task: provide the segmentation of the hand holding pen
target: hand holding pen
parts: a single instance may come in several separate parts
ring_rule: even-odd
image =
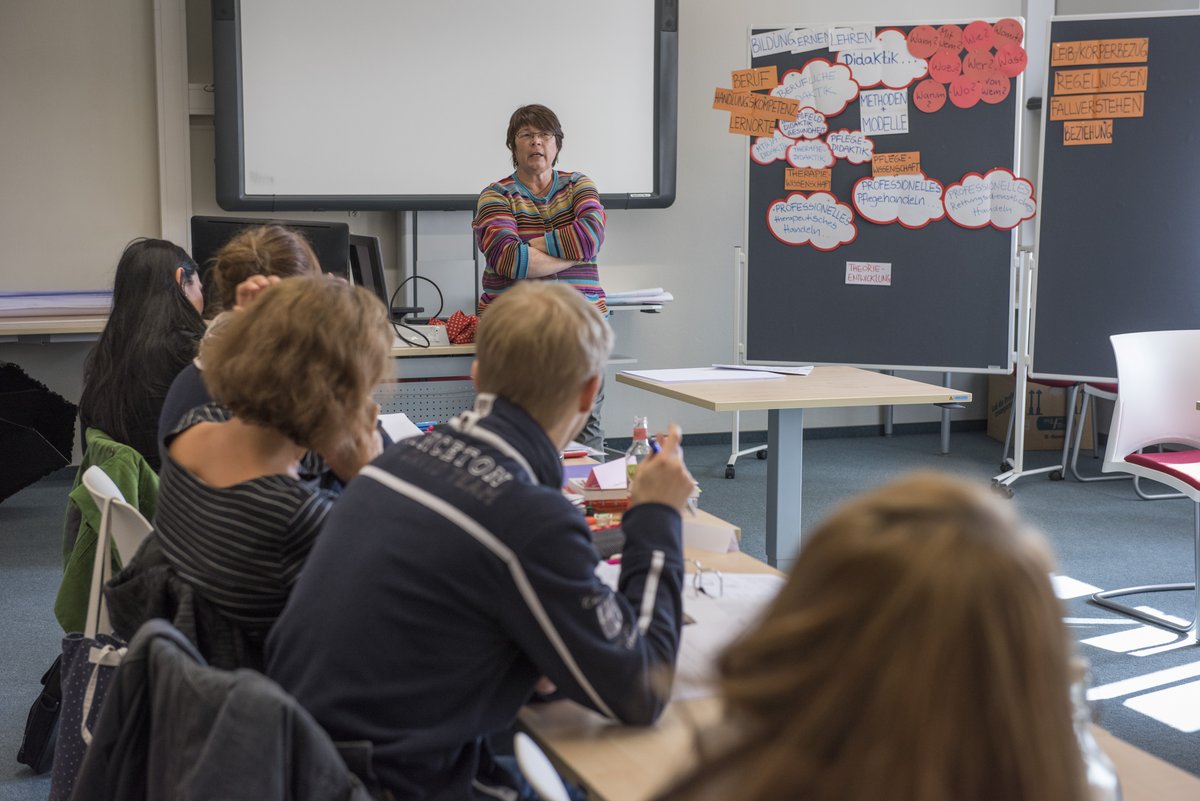
[[[640,464],[631,491],[631,505],[653,502],[665,504],[681,511],[686,507],[694,514],[694,502],[692,498],[695,487],[695,482],[683,461],[681,446],[682,433],[678,425],[672,424],[666,434],[657,434],[649,440],[654,454]]]

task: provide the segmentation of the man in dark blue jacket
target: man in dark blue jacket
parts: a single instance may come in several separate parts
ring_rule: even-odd
[[[654,722],[665,703],[679,642],[683,574],[680,515],[694,484],[682,461],[678,427],[661,440],[661,452],[640,465],[623,525],[626,540],[618,592],[611,591],[594,576],[598,558],[583,516],[563,496],[559,453],[587,420],[613,338],[598,312],[568,286],[524,281],[496,301],[481,319],[473,375],[479,393],[474,409],[423,437],[403,441],[389,449],[352,481],[332,511],[267,645],[267,672],[303,704],[337,741],[368,740],[373,746],[372,768],[382,788],[398,799],[477,799],[505,797],[484,744],[486,736],[508,729],[542,676],[566,696],[618,720],[639,725]]]

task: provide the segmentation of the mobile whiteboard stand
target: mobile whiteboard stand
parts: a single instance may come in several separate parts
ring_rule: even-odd
[[[1018,261],[1019,284],[1016,365],[1012,412],[1014,452],[1010,460],[1005,453],[1005,461],[1012,468],[993,477],[991,486],[1007,497],[1013,497],[1012,484],[1019,479],[1028,476],[1046,473],[1057,473],[1062,476],[1066,467],[1064,458],[1057,464],[1028,470],[1024,468],[1025,433],[1024,416],[1024,403],[1029,379],[1028,375],[1032,361],[1030,350],[1034,320],[1033,310],[1036,304],[1036,261],[1029,247],[1023,246],[1019,248]],[[1074,415],[1066,414],[1067,419],[1064,442],[1071,442],[1071,431]],[[1020,415],[1020,424],[1016,424]],[[1021,404],[1018,409],[1018,398]]]

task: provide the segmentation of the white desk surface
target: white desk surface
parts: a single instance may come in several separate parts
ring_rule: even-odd
[[[656,724],[649,727],[629,727],[616,724],[569,700],[528,706],[520,713],[520,723],[539,743],[563,773],[589,790],[589,798],[605,801],[646,801],[662,790],[693,762],[692,737],[695,730],[719,719],[721,705],[715,697],[670,704]],[[1098,742],[1116,765],[1126,801],[1195,801],[1200,798],[1200,779],[1094,726]],[[768,566],[742,553],[720,555],[688,552],[686,556],[699,558],[705,566],[729,572],[776,572]]]
[[[621,372],[615,377],[618,382],[715,411],[728,411],[943,403],[971,401],[970,393],[852,367],[840,366],[818,366],[807,376],[785,376],[781,378],[735,381],[662,383]]]

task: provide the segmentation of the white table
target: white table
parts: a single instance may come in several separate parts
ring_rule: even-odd
[[[624,373],[617,373],[618,382],[714,411],[768,410],[768,468],[766,534],[766,553],[769,564],[787,571],[799,551],[801,528],[801,499],[803,464],[803,411],[808,408],[957,403],[971,401],[971,393],[851,367],[824,366],[814,368],[810,375],[731,381],[663,383]]]

